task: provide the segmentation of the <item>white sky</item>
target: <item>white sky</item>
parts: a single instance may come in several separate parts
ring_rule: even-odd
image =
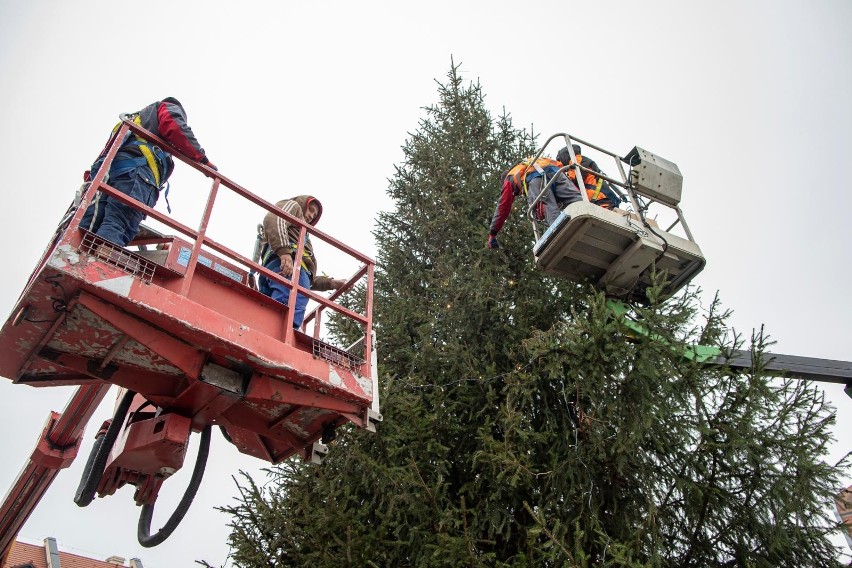
[[[764,323],[780,353],[849,360],[850,272],[847,163],[852,144],[852,4],[847,0],[781,1],[511,2],[240,2],[202,1],[130,3],[109,1],[63,2],[0,0],[0,156],[7,206],[0,208],[0,230],[7,244],[0,294],[0,315],[9,313],[86,169],[101,148],[118,115],[170,95],[182,100],[196,135],[222,173],[270,201],[312,191],[326,204],[320,228],[375,257],[371,232],[377,211],[391,207],[384,192],[408,132],[415,130],[454,57],[466,78],[480,80],[495,116],[505,106],[519,127],[533,125],[543,138],[562,130],[623,154],[636,144],[678,164],[684,176],[683,211],[708,263],[698,279],[707,305],[716,289],[734,314],[731,324],[746,335]],[[211,460],[196,502],[176,534],[157,549],[141,549],[135,539],[138,510],[132,503],[132,487],[81,510],[71,501],[85,457],[61,474],[20,535],[30,541],[56,536],[62,549],[103,559],[111,554],[141,558],[147,568],[190,566],[199,558],[218,566],[226,562],[227,517],[212,510],[235,494],[232,476],[241,468],[257,473],[264,464],[239,454],[215,434]],[[62,410],[69,390],[35,389],[0,380],[0,493],[13,482],[51,409]],[[250,256],[258,213],[234,208],[213,224],[231,247]],[[186,168],[179,164],[169,196],[176,216],[188,214],[206,198],[206,185],[186,180]],[[839,411],[832,463],[852,448],[850,400],[836,384],[824,389]],[[165,485],[154,523],[158,528],[184,489],[195,451],[192,446],[185,469]],[[95,427],[110,414],[114,397],[111,393],[87,430],[81,455],[88,455]],[[336,264],[320,249],[320,268],[331,273]]]

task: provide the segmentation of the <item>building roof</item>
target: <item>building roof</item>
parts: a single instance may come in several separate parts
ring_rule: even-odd
[[[6,562],[2,564],[0,568],[48,568],[46,546],[42,546],[16,541],[12,546]],[[109,557],[115,561],[98,560],[66,552],[59,551],[60,568],[115,568],[129,565],[123,561],[118,563],[119,557]],[[136,566],[142,566],[139,562]]]

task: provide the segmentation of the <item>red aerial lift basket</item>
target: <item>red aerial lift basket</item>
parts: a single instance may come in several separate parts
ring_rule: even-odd
[[[347,423],[373,431],[380,420],[372,314],[374,261],[242,188],[214,170],[187,159],[163,140],[125,119],[95,178],[82,190],[57,229],[0,334],[0,374],[18,383],[38,386],[79,385],[63,413],[52,412],[26,465],[0,505],[0,564],[15,537],[55,477],[75,459],[84,428],[112,384],[124,388],[114,419],[100,429],[75,500],[83,507],[97,494],[109,495],[126,483],[136,485],[135,501],[143,506],[138,537],[142,546],[154,546],[168,537],[183,517],[203,475],[212,425],[218,425],[226,438],[242,452],[275,463],[297,454],[306,460],[320,461],[337,427]],[[166,149],[174,156],[213,181],[196,230],[115,191],[104,179],[123,139],[132,133]],[[222,189],[254,204],[262,215],[271,212],[301,228],[292,278],[283,278],[211,238],[206,232]],[[85,210],[98,190],[129,205],[176,232],[174,237],[145,228],[126,248],[110,243],[78,226]],[[359,267],[343,286],[327,297],[297,285],[306,236],[335,248]],[[157,534],[148,535],[154,506],[161,483],[182,466],[191,432],[202,432],[199,454],[190,484],[176,512]],[[296,293],[286,307],[254,289],[254,274],[269,277],[317,302],[300,330],[293,329]],[[361,339],[348,346],[335,346],[320,339],[321,315],[329,308],[362,330]],[[363,311],[350,310],[339,301],[343,293]]]
[[[187,159],[171,148],[174,156],[213,180],[199,227],[194,230],[114,190],[102,180],[119,146],[116,142],[79,204],[69,209],[0,334],[0,375],[19,383],[37,386],[76,385],[103,387],[114,384],[136,392],[163,414],[175,414],[189,419],[194,432],[216,424],[241,452],[275,463],[295,454],[311,460],[314,443],[347,421],[371,430],[380,421],[371,315],[375,261],[293,217],[212,170]],[[301,227],[302,243],[307,233],[355,259],[360,267],[344,286],[328,297],[299,287],[297,281],[275,274],[205,235],[219,193],[223,188]],[[125,248],[108,242],[78,226],[86,207],[98,190],[132,205],[181,235],[171,236],[145,229]],[[315,301],[319,306],[304,319],[313,325],[313,334],[292,328],[295,293],[288,308],[254,289],[252,272],[275,278]],[[363,338],[352,346],[337,347],[319,339],[321,313],[329,308],[363,328]],[[126,121],[115,140],[121,141],[129,130],[167,149],[169,143]],[[348,290],[363,294],[363,314],[346,308],[336,300]],[[298,269],[303,250],[300,244],[295,264]]]

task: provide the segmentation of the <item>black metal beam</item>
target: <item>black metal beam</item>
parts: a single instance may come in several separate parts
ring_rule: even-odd
[[[772,373],[785,374],[794,378],[848,385],[852,385],[852,362],[772,353],[763,353],[763,368]],[[749,370],[753,368],[752,352],[743,350],[733,350],[730,357],[720,356],[713,363],[723,365],[727,364],[730,368]]]

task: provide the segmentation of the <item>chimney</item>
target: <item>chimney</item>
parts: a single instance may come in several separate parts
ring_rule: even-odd
[[[125,559],[126,558],[115,555],[108,557],[105,562],[118,566],[124,566]]]
[[[46,559],[46,564],[47,568],[61,568],[59,553],[56,539],[52,537],[48,537],[44,539]]]
[[[141,560],[137,558],[132,558],[130,561],[130,568],[144,568]]]

